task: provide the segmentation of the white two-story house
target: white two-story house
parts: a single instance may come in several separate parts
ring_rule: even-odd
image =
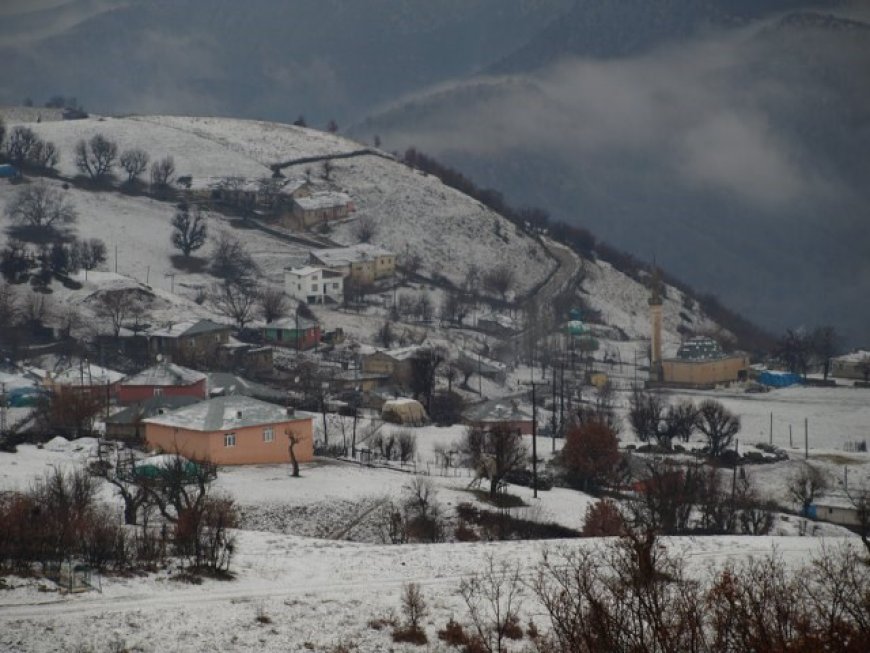
[[[343,299],[344,287],[344,279],[342,273],[319,267],[307,266],[296,268],[285,268],[285,293],[299,301],[311,304],[321,304],[329,302],[341,303]]]

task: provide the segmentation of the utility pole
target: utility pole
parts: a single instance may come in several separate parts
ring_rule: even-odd
[[[557,426],[556,405],[556,371],[554,366],[552,369],[553,380],[552,387],[552,430],[551,434],[552,448],[552,452],[555,452],[555,442]]]
[[[808,417],[804,417],[804,459],[809,460],[810,458],[810,421]]]
[[[533,482],[533,497],[538,499],[537,452],[537,413],[536,390],[536,384],[534,380],[534,374],[532,371],[530,382],[527,384],[531,385],[532,411],[533,415],[532,430],[532,460]]]
[[[565,398],[564,375],[565,369],[564,358],[560,363],[560,408],[559,429],[560,435],[564,436],[564,420]]]
[[[7,429],[7,402],[6,387],[5,383],[0,383],[0,441],[5,437]]]
[[[771,412],[770,415],[770,419],[769,440],[769,444],[772,445],[773,443],[773,412]]]

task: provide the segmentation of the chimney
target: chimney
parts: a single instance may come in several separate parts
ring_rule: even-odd
[[[237,420],[242,418],[242,411],[240,410],[239,409],[236,413]]]
[[[295,408],[293,407],[287,407],[286,411],[287,417],[291,417],[295,416]]]

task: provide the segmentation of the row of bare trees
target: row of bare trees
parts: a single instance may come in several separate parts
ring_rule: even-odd
[[[123,572],[139,569],[152,569],[164,563],[168,555],[175,555],[186,561],[190,570],[219,574],[227,574],[235,543],[228,530],[236,525],[235,510],[230,500],[210,493],[207,482],[191,479],[187,466],[182,477],[180,464],[177,470],[168,464],[165,475],[158,479],[140,480],[135,489],[117,476],[112,467],[102,467],[98,473],[132,496],[136,502],[135,510],[125,509],[128,524],[136,524],[138,514],[139,528],[126,527],[118,522],[114,510],[98,500],[98,483],[92,474],[84,470],[65,471],[56,469],[37,479],[28,491],[4,493],[0,498],[0,570],[19,574],[46,573],[69,561],[83,560],[96,569]],[[151,522],[153,508],[158,508],[164,519],[162,526]]]
[[[629,533],[600,545],[546,550],[531,574],[519,563],[487,557],[481,570],[462,580],[458,591],[464,610],[436,632],[439,641],[468,653],[506,653],[526,651],[541,653],[709,653],[768,653],[824,651],[859,652],[870,647],[870,567],[852,547],[824,548],[796,570],[775,554],[728,563],[709,570],[688,569],[684,560],[649,533]],[[396,625],[393,639],[424,644],[428,639],[420,616],[429,614],[424,592],[417,584],[405,585],[400,599],[405,623]],[[543,619],[523,621],[530,604],[543,609]]]
[[[7,134],[5,125],[0,118],[0,155],[14,164],[22,168],[29,168],[40,171],[48,171],[53,169],[59,161],[59,151],[54,143],[41,139],[32,129],[22,126],[13,127]]]
[[[126,183],[131,187],[137,185],[142,174],[147,170],[150,159],[149,154],[140,148],[136,148],[120,151],[117,143],[98,132],[89,139],[82,139],[77,142],[74,150],[75,164],[79,171],[87,176],[91,181],[98,182],[112,179],[115,167],[120,166],[127,175]],[[150,181],[153,189],[160,190],[168,188],[174,179],[176,169],[173,157],[167,156],[162,159],[151,162],[150,171]]]
[[[713,458],[720,457],[732,444],[740,429],[740,419],[720,402],[710,399],[704,400],[697,406],[690,400],[682,400],[675,404],[669,403],[664,395],[636,388],[632,393],[629,414],[629,421],[638,439],[645,443],[655,441],[661,448],[669,450],[674,440],[689,441],[694,433],[701,432],[707,440],[709,455]]]

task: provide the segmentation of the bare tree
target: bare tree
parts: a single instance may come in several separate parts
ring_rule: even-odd
[[[470,650],[500,653],[506,651],[507,640],[522,638],[522,630],[519,624],[519,613],[523,591],[523,584],[519,565],[503,561],[497,564],[493,556],[489,556],[484,569],[461,582],[459,593],[466,606],[468,616],[475,634],[472,641],[477,647]]]
[[[525,464],[527,455],[520,433],[504,424],[497,424],[488,429],[476,428],[468,428],[461,444],[461,449],[471,467],[477,470],[478,477],[488,477],[490,485],[490,498],[495,499],[505,476],[511,471],[522,468]]]
[[[210,269],[211,274],[227,282],[237,285],[251,285],[254,279],[259,273],[259,268],[248,251],[240,241],[226,232],[221,232],[214,249]]]
[[[831,370],[832,359],[837,354],[840,342],[840,337],[834,327],[830,326],[825,326],[815,329],[812,333],[810,337],[812,350],[815,357],[821,365],[823,370],[824,379],[827,380]]]
[[[240,330],[253,318],[258,293],[255,285],[251,283],[242,283],[226,280],[221,283],[213,283],[210,295],[210,301],[215,310],[234,321]]]
[[[483,287],[489,292],[499,294],[504,301],[508,293],[513,287],[516,281],[516,277],[514,269],[509,263],[503,263],[492,269],[483,276]]]
[[[787,368],[791,373],[806,375],[812,354],[812,339],[805,331],[800,329],[796,330],[788,329],[777,343],[775,353],[777,357]]]
[[[117,159],[118,153],[117,143],[98,133],[87,141],[83,139],[79,140],[75,147],[75,164],[81,172],[89,175],[92,180],[98,180],[110,175]]]
[[[711,457],[715,458],[721,455],[731,444],[735,436],[740,430],[740,419],[717,401],[709,399],[702,402],[698,408],[697,428],[706,436]]]
[[[16,324],[19,317],[19,298],[17,293],[15,287],[3,280],[0,284],[0,330],[12,327]]]
[[[413,631],[421,631],[420,625],[422,620],[428,615],[428,608],[420,587],[417,583],[412,583],[405,584],[402,594],[402,610],[406,620],[406,628]]]
[[[697,421],[698,415],[697,410],[691,400],[683,400],[679,402],[668,406],[664,414],[661,428],[669,442],[674,439],[679,439],[687,443],[697,428]]]
[[[42,231],[49,231],[58,225],[73,223],[77,217],[77,213],[71,203],[66,199],[61,191],[42,182],[27,185],[18,190],[6,207],[6,213],[12,220],[24,225],[36,228]]]
[[[146,170],[149,162],[149,154],[143,150],[138,148],[133,149],[125,150],[120,156],[119,162],[121,166],[126,172],[128,176],[128,184],[133,185]]]
[[[19,166],[26,165],[31,160],[33,149],[40,140],[34,131],[28,127],[16,126],[10,130],[6,147],[6,152],[9,160]]]
[[[46,170],[50,170],[56,167],[59,160],[59,151],[55,144],[47,141],[37,140],[32,149],[30,155],[30,162],[37,167]]]
[[[207,240],[207,226],[205,216],[197,205],[192,212],[188,203],[181,203],[173,218],[171,224],[173,228],[171,236],[171,241],[174,247],[180,250],[185,257],[189,257],[192,252],[201,248]]]
[[[427,347],[416,352],[411,361],[410,388],[416,398],[423,398],[427,411],[431,409],[431,401],[435,388],[438,370],[441,365],[446,359],[446,353],[443,349],[434,347]]]
[[[173,156],[167,156],[160,160],[152,163],[150,174],[152,187],[159,189],[165,189],[171,184],[175,173],[175,166]]]
[[[107,249],[105,243],[96,237],[88,240],[78,240],[75,242],[72,254],[76,265],[80,268],[86,270],[94,270],[106,261],[107,255]]]
[[[302,436],[288,428],[284,431],[288,438],[288,450],[292,467],[292,476],[297,479],[300,475],[300,470],[298,461],[295,450],[295,447],[302,442]]]
[[[825,490],[828,486],[827,480],[821,470],[807,463],[802,463],[800,469],[789,479],[787,487],[789,496],[800,506],[802,515],[806,516],[810,506],[818,495]]]
[[[289,310],[288,300],[286,295],[282,289],[270,286],[262,288],[257,298],[259,315],[265,322],[269,323],[282,318],[288,314]]]
[[[326,181],[330,181],[335,167],[330,159],[325,159],[321,165],[321,175],[322,179]]]
[[[391,321],[386,321],[376,334],[376,342],[385,348],[389,349],[393,344],[395,337],[392,326]]]
[[[634,388],[630,400],[629,421],[638,439],[645,443],[654,440],[659,441],[661,433],[661,427],[666,403],[661,394],[645,391],[639,388]]]
[[[374,220],[371,216],[361,216],[354,225],[354,234],[360,243],[369,243],[377,233],[377,226]]]
[[[119,337],[120,331],[123,326],[125,321],[135,313],[141,309],[141,302],[132,294],[123,290],[117,290],[113,291],[106,291],[100,294],[96,310],[97,315],[111,323],[114,337]]]

